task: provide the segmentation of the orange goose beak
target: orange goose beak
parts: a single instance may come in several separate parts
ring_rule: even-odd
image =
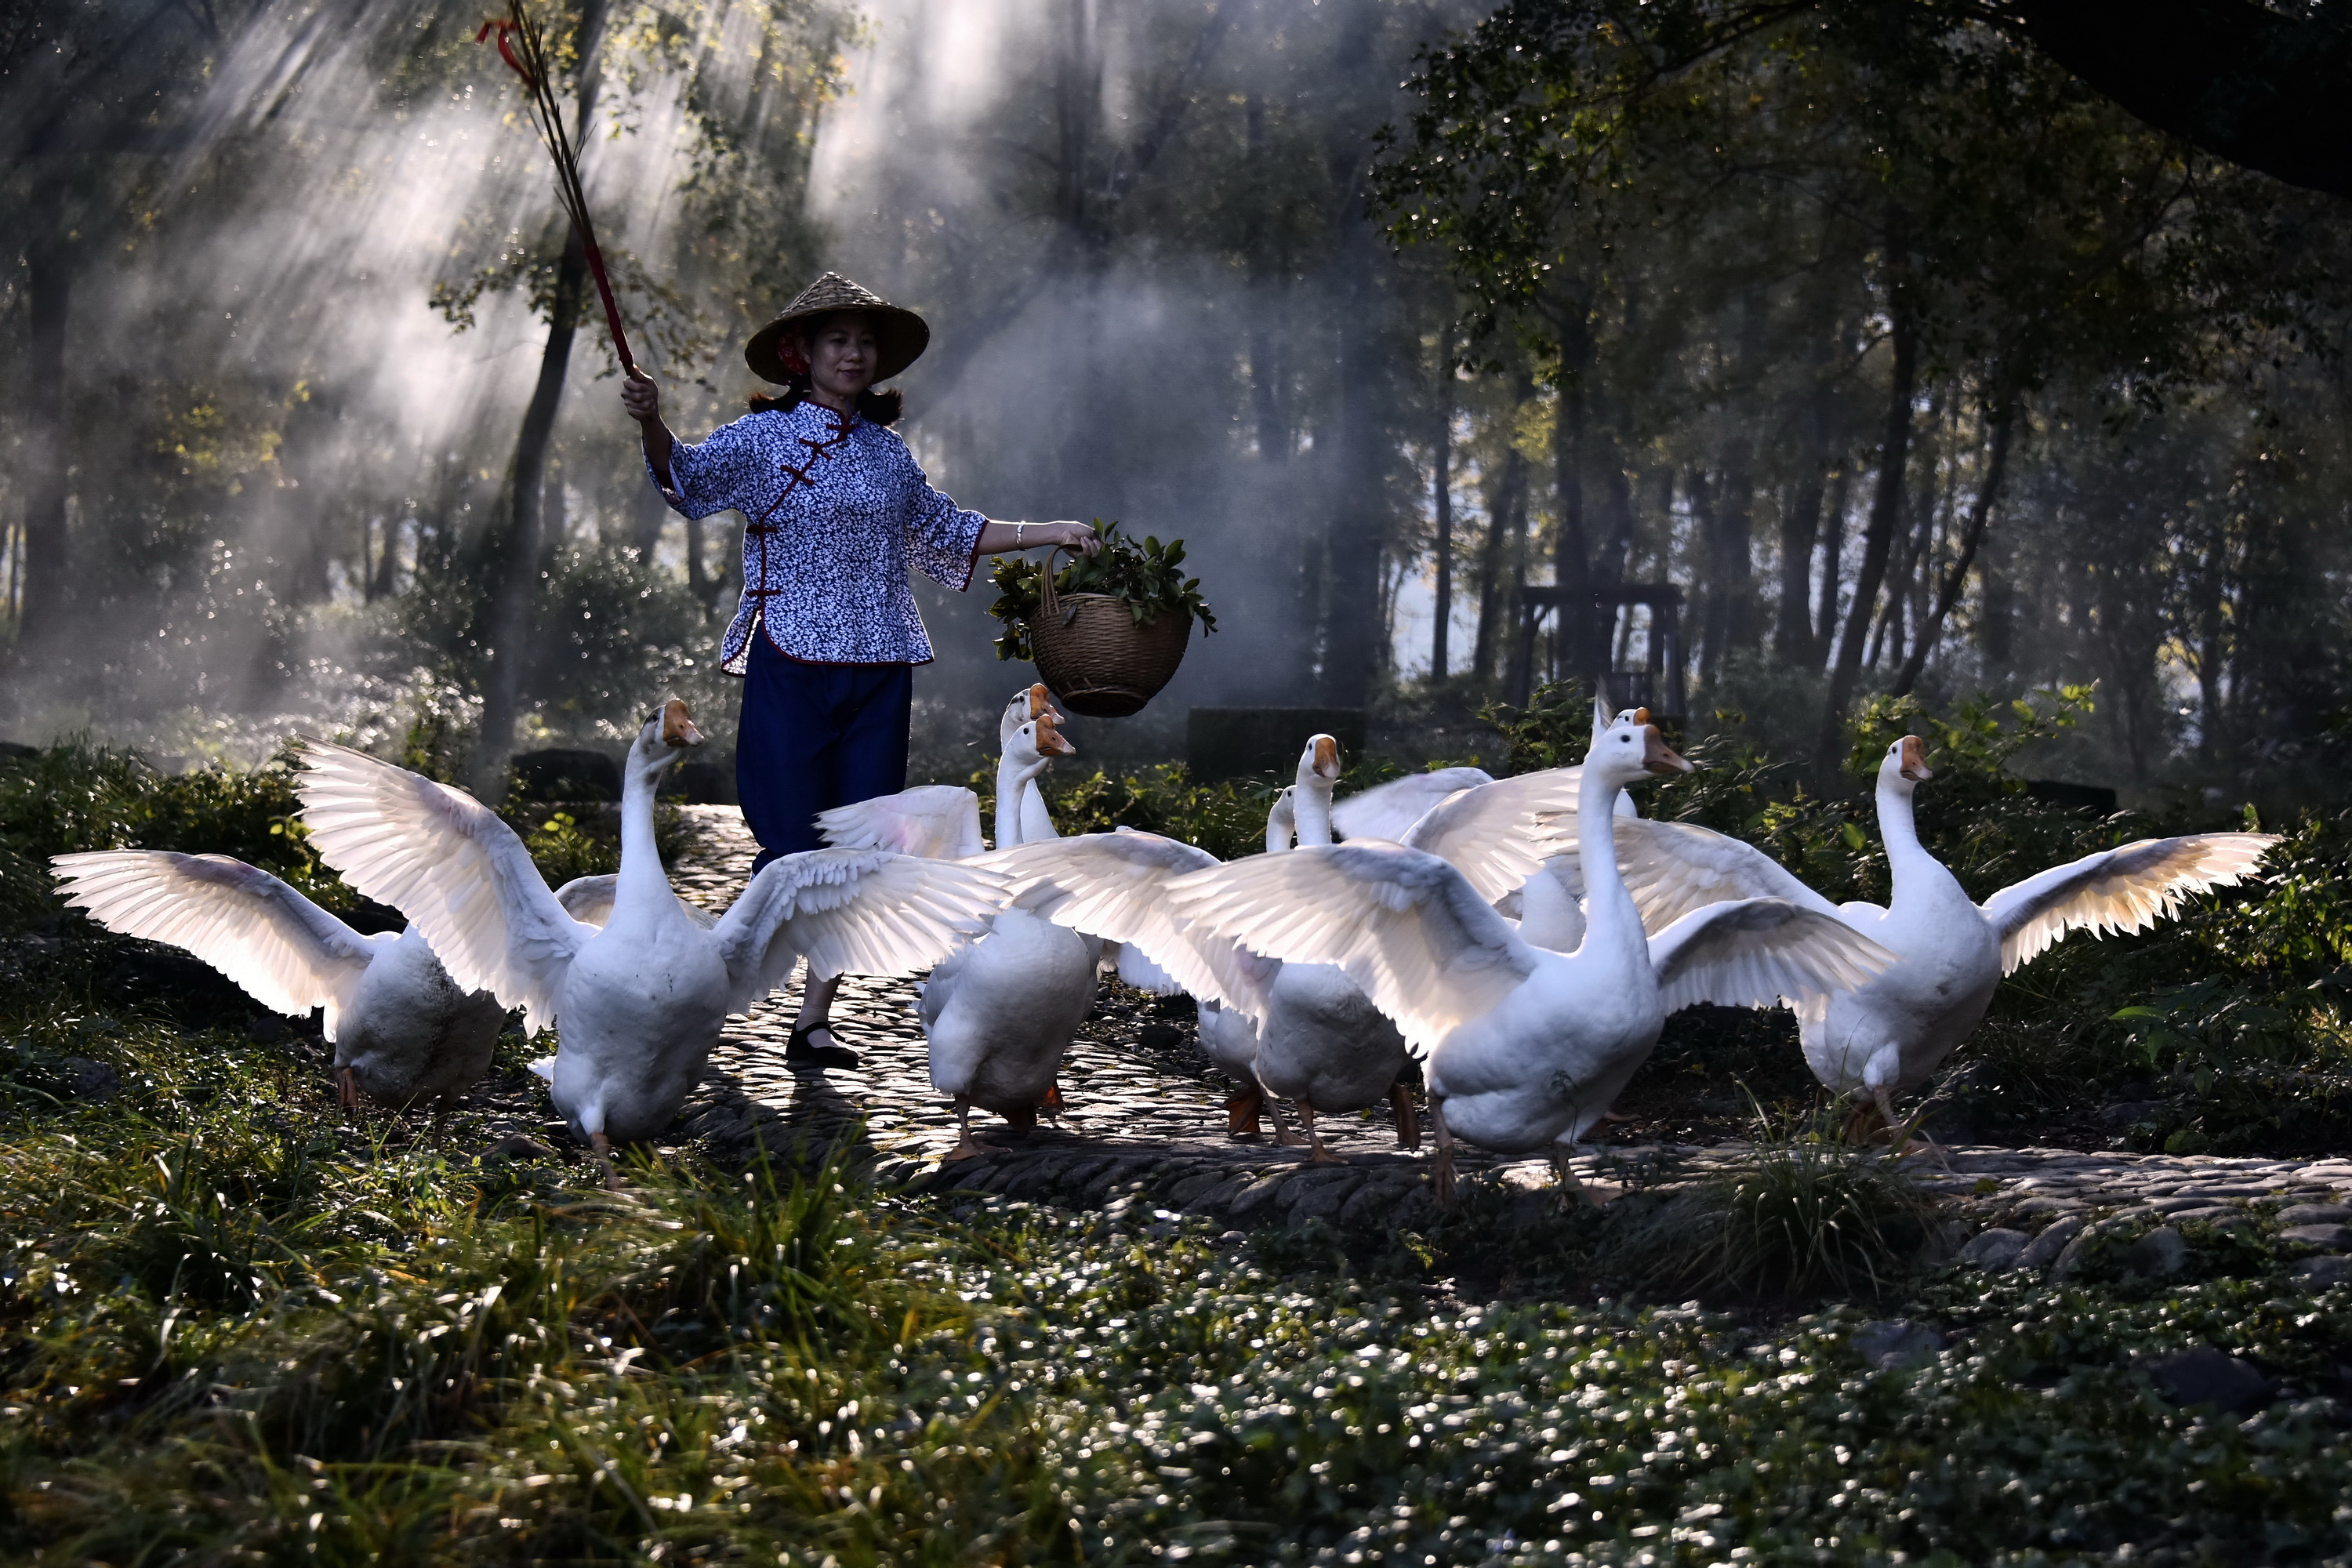
[[[1905,736],[1900,742],[1900,774],[1905,779],[1913,782],[1926,782],[1935,776],[1926,762],[1924,742],[1916,736]]]
[[[1643,766],[1653,774],[1663,774],[1695,772],[1695,765],[1666,746],[1657,727],[1650,722],[1647,709],[1637,709],[1634,713],[1635,721],[1643,726],[1644,740]]]
[[[666,702],[662,710],[662,740],[670,746],[679,748],[700,746],[706,739],[693,722],[686,704],[680,700],[673,699]]]

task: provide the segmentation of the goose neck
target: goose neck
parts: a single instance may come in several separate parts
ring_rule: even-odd
[[[1001,756],[997,773],[994,817],[996,847],[1003,850],[1024,843],[1021,823],[1021,804],[1025,790],[1043,772],[1045,763],[1042,758],[1030,764],[1013,755]]]
[[[1296,822],[1295,812],[1292,803],[1296,790],[1286,790],[1278,795],[1269,810],[1265,828],[1265,848],[1268,853],[1286,853],[1293,848]]]
[[[1296,825],[1297,841],[1299,847],[1328,846],[1334,842],[1332,817],[1332,793],[1328,782],[1318,779],[1313,786],[1301,783],[1294,792],[1293,810]]]
[[[656,801],[661,771],[632,753],[620,805],[621,856],[615,889],[616,900],[634,892],[639,897],[651,889],[670,891],[656,840]]]
[[[1940,872],[1944,869],[1920,844],[1916,826],[1913,792],[1897,780],[1882,776],[1876,787],[1876,810],[1882,840],[1889,863],[1894,896],[1900,897],[1906,883],[1919,881],[1932,868]]]
[[[1614,806],[1623,786],[1588,763],[1580,781],[1578,822],[1580,857],[1585,890],[1586,949],[1591,950],[1598,943],[1643,942],[1640,915],[1623,882],[1614,846]]]

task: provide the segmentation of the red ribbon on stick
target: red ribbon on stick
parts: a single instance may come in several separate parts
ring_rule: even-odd
[[[495,37],[499,56],[523,83],[530,121],[556,163],[558,197],[582,242],[584,258],[600,297],[611,339],[623,369],[633,377],[640,374],[632,354],[586,205],[579,174],[578,155],[554,92],[541,37],[520,0],[509,0],[509,16],[486,20],[476,36],[478,45]]]

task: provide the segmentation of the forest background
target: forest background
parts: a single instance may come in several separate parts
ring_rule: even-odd
[[[1528,589],[1669,583],[1684,590],[1695,728],[1744,723],[1781,753],[1842,758],[1841,721],[1863,694],[1913,690],[1928,703],[2095,681],[2096,715],[2034,758],[2036,770],[2139,792],[2326,784],[2343,722],[2347,229],[2326,141],[2282,131],[2276,101],[2346,52],[2332,15],[2183,1],[2175,58],[2116,60],[2166,32],[2113,9],[1914,1],[1563,0],[1495,8],[1461,0],[586,0],[541,8],[589,133],[588,188],[640,347],[689,437],[741,410],[740,340],[821,268],[836,268],[929,316],[935,347],[907,376],[908,438],[938,484],[993,516],[1118,518],[1133,532],[1184,536],[1221,622],[1146,717],[1079,735],[1095,755],[1168,756],[1192,703],[1372,705],[1398,750],[1460,754],[1477,705],[1580,637],[1639,658],[1642,613],[1517,637]],[[659,506],[614,399],[614,365],[510,78],[474,40],[481,1],[12,0],[0,25],[0,627],[8,641],[0,732],[28,742],[79,730],[180,755],[258,759],[297,724],[472,750],[477,777],[515,746],[616,739],[664,692],[732,713],[710,657],[739,586],[737,516],[689,524]],[[954,775],[1016,672],[994,663],[985,578],[961,597],[919,587],[942,657],[918,682],[931,770]]]

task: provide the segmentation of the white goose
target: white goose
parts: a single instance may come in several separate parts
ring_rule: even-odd
[[[1003,901],[996,879],[974,868],[872,851],[825,849],[782,857],[763,868],[715,926],[698,924],[671,888],[655,847],[654,796],[677,750],[702,743],[683,703],[670,700],[644,724],[625,763],[621,863],[608,923],[600,930],[574,920],[547,889],[514,832],[474,798],[351,749],[307,740],[300,748],[310,766],[300,788],[313,842],[354,888],[407,914],[459,984],[493,991],[505,1005],[524,1006],[530,1027],[560,1026],[559,1051],[533,1067],[549,1080],[553,1101],[610,1170],[611,1143],[650,1137],[668,1122],[702,1075],[727,1015],[749,1009],[807,954],[813,973],[909,973],[935,963],[982,928]]]
[[[1295,1095],[1302,1085],[1307,1145],[1328,1159],[1312,1122],[1317,1110],[1352,1111],[1388,1093],[1402,1147],[1418,1148],[1418,1127],[1409,1091],[1394,1077],[1405,1059],[1402,1041],[1358,986],[1328,964],[1286,966],[1234,943],[1213,940],[1201,952],[1203,933],[1171,922],[1160,900],[1166,883],[1219,864],[1208,852],[1155,836],[1124,833],[1061,841],[1067,852],[1027,851],[1008,860],[1020,902],[1052,910],[1056,921],[1121,942],[1122,967],[1139,955],[1173,976],[1165,989],[1192,990],[1199,1003],[1198,1035],[1205,1054],[1245,1087],[1227,1103],[1232,1135],[1256,1134],[1266,1090]],[[1475,769],[1462,769],[1436,807],[1414,807],[1408,842],[1449,859],[1484,899],[1503,896],[1537,874],[1555,845],[1544,821],[1577,798],[1581,771],[1568,767],[1495,782]],[[1337,741],[1327,735],[1309,738],[1294,777],[1269,810],[1265,843],[1270,855],[1331,842],[1332,793],[1340,770]],[[1200,966],[1232,967],[1239,984],[1272,994],[1277,1016],[1267,1020],[1219,1005],[1220,984]],[[1554,895],[1543,939],[1574,946],[1565,922],[1582,923],[1571,900]],[[1259,1069],[1263,1037],[1275,1038],[1270,1080]],[[1298,1142],[1283,1124],[1277,1106],[1276,1121],[1285,1142]],[[1369,1081],[1383,1068],[1391,1075],[1377,1086]]]
[[[1220,864],[1209,852],[1155,835],[1122,831],[1032,846],[994,861],[1013,878],[1015,902],[1073,928],[1120,942],[1123,954],[1139,954],[1199,999],[1198,1034],[1206,1055],[1244,1087],[1227,1105],[1230,1131],[1236,1136],[1255,1133],[1268,1094],[1295,1100],[1306,1136],[1292,1135],[1276,1101],[1276,1126],[1285,1143],[1305,1142],[1316,1162],[1335,1162],[1316,1125],[1317,1113],[1348,1114],[1389,1097],[1402,1145],[1418,1146],[1418,1127],[1409,1092],[1397,1079],[1409,1059],[1402,1036],[1345,973],[1328,965],[1283,964],[1227,943],[1207,957],[1167,919],[1161,894],[1169,882]],[[1294,846],[1329,845],[1331,795],[1341,770],[1337,740],[1320,733],[1310,738],[1298,759],[1294,784],[1279,795],[1269,813],[1265,845],[1270,855],[1287,855]],[[1219,1005],[1208,966],[1247,974],[1269,1000],[1263,1016],[1248,1016]]]
[[[1271,1101],[1279,1139],[1287,1144],[1302,1142],[1283,1124],[1282,1100],[1294,1102],[1313,1163],[1336,1163],[1317,1125],[1318,1113],[1349,1114],[1388,1099],[1400,1147],[1418,1148],[1419,1123],[1408,1086],[1399,1080],[1411,1060],[1402,1036],[1344,973],[1332,965],[1258,960],[1266,1007],[1255,1020],[1212,1005],[1201,1026],[1204,1042],[1213,1030],[1235,1042],[1246,1027],[1254,1034],[1253,1078]],[[1338,742],[1327,733],[1312,736],[1299,758],[1293,784],[1283,798],[1297,848],[1333,844],[1332,797],[1341,769]],[[1279,805],[1268,826],[1267,851],[1285,855],[1295,847],[1284,834]],[[1244,953],[1235,960],[1245,964],[1257,955]]]
[[[1248,859],[1182,879],[1162,895],[1172,919],[1286,962],[1338,964],[1397,1023],[1425,1065],[1438,1144],[1436,1179],[1441,1197],[1451,1198],[1454,1137],[1509,1154],[1548,1152],[1570,1194],[1577,1190],[1567,1163],[1572,1146],[1601,1117],[1655,1043],[1666,1013],[1699,1001],[1757,1005],[1784,995],[1808,999],[1865,982],[1892,956],[1831,918],[1769,898],[1713,906],[1646,940],[1632,900],[1612,871],[1613,797],[1649,773],[1688,770],[1638,710],[1613,718],[1596,705],[1592,746],[1580,776],[1589,931],[1573,954],[1541,949],[1519,936],[1458,869],[1432,854],[1371,841]],[[1268,999],[1245,973],[1205,976],[1236,1007],[1262,1015]]]
[[[929,858],[971,859],[986,853],[977,795],[968,787],[929,784],[820,812],[815,822],[829,845],[845,847],[879,847]],[[1040,682],[1016,691],[1001,714],[999,733],[1000,784],[1004,775],[1004,759],[1012,753],[1021,731],[1036,721],[1045,721],[1061,754],[1076,754],[1057,729],[1063,719],[1051,706],[1049,690]],[[1018,843],[1058,837],[1034,775],[1018,787]]]
[[[1049,689],[1040,681],[1018,692],[1009,701],[1000,721],[1000,757],[1012,743],[1014,733],[1024,724],[1042,719],[1050,721],[1057,734],[1064,717],[1052,707]],[[1046,805],[1038,778],[1033,777],[1023,788],[1020,800],[1020,842],[1037,842],[1059,837]]]
[[[1980,1021],[2000,980],[2072,931],[2126,932],[2145,929],[2175,911],[2189,893],[2237,883],[2253,871],[2276,835],[2222,833],[2141,841],[2084,857],[1999,891],[1979,905],[1970,900],[1955,877],[1920,844],[1913,819],[1915,786],[1933,777],[1919,737],[1906,736],[1890,745],[1876,773],[1876,811],[1893,883],[1890,903],[1833,905],[1755,847],[1691,824],[1650,821],[1618,825],[1614,859],[1647,927],[1659,930],[1719,900],[1771,897],[1833,918],[1896,953],[1898,961],[1868,984],[1799,1011],[1801,1042],[1819,1081],[1895,1126],[1894,1096],[1916,1087],[1934,1072]]]
[[[362,1091],[384,1104],[404,1108],[433,1098],[446,1110],[487,1073],[508,1009],[488,991],[467,991],[454,983],[417,928],[364,936],[272,874],[226,856],[125,850],[58,856],[51,860],[68,902],[110,931],[181,947],[220,972],[268,1009],[300,1017],[323,1007],[323,1037],[335,1047],[333,1068],[343,1106],[353,1109]]]
[[[994,1111],[1018,1128],[1034,1126],[1037,1110],[1047,1102],[1067,1047],[1095,1004],[1100,944],[1019,907],[998,913],[985,935],[937,966],[923,987],[918,1016],[926,1033],[932,1084],[954,1100],[961,1135],[950,1160],[995,1151],[972,1138],[969,1120],[974,1105]],[[1052,756],[1076,753],[1047,714],[1015,728],[999,763],[995,815],[999,850],[1022,843],[1025,829],[1023,802]],[[819,822],[832,831],[841,825],[841,814],[829,814]]]

